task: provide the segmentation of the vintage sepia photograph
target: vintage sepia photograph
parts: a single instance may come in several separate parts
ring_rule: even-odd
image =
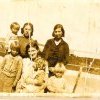
[[[0,27],[0,100],[14,100],[23,99],[28,100],[26,99],[32,100],[33,98],[39,100],[39,99],[43,100],[50,99],[60,100],[64,99],[69,100],[99,100],[100,98],[100,67],[100,8],[100,0],[0,0],[0,18],[1,22]]]

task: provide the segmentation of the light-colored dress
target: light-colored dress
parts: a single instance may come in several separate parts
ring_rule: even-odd
[[[39,57],[38,57],[33,61],[31,61],[30,58],[25,58],[23,61],[23,66],[24,64],[21,78],[19,81],[17,85],[16,92],[18,92],[22,93],[20,92],[25,93],[38,93],[42,92],[43,94],[45,87],[45,79],[47,78],[45,78],[43,83],[41,84],[43,85],[38,86],[34,84],[35,76],[36,78],[37,73],[39,73],[39,71],[42,71],[40,70],[44,71],[45,75],[47,74],[47,67],[46,69],[47,66],[43,59]],[[46,65],[43,67],[45,67],[45,71],[43,68],[43,70],[41,69],[39,69],[40,68],[39,64],[41,64],[38,62],[42,61],[40,62],[45,64],[42,65]],[[38,65],[38,68],[37,70],[35,70],[37,67]]]
[[[66,93],[67,92],[66,89],[66,81],[63,77],[59,78],[55,77],[57,76],[52,76],[48,79],[47,84],[47,88],[49,92],[54,93]]]

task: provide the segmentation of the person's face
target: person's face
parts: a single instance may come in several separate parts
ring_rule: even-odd
[[[55,75],[56,77],[61,78],[63,76],[63,72],[56,72]]]
[[[54,32],[55,38],[60,39],[61,38],[63,33],[62,32],[61,28],[58,28],[54,30]]]
[[[44,75],[39,74],[35,76],[34,83],[36,85],[41,85],[42,84],[44,80],[42,79],[44,79]]]
[[[28,55],[31,57],[29,58],[35,59],[37,57],[38,51],[36,48],[32,47],[28,49]]]
[[[24,32],[23,33],[24,37],[29,38],[31,35],[32,29],[30,25],[26,25],[23,30]]]
[[[11,30],[13,34],[17,35],[17,34],[19,30],[19,26],[15,25],[16,26],[13,26]]]
[[[15,49],[13,49],[15,48],[11,49],[11,55],[15,57],[16,56],[17,56],[19,52]]]

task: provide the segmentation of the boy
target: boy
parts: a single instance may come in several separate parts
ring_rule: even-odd
[[[11,32],[8,37],[7,41],[8,47],[8,54],[11,50],[10,49],[10,44],[15,41],[18,41],[18,37],[17,34],[20,28],[20,26],[17,22],[13,22],[10,26]]]

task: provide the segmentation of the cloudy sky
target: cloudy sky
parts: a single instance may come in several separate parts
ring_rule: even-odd
[[[46,40],[53,37],[51,36],[53,29],[54,25],[59,23],[63,25],[66,33],[64,39],[69,45],[71,51],[75,51],[74,52],[76,55],[85,56],[100,57],[100,4],[99,0],[0,0],[0,36],[2,37],[6,37],[9,32],[10,32],[9,25],[13,22],[17,21],[21,26],[22,27],[24,23],[29,22],[33,23],[34,27],[34,34],[33,38],[37,39],[39,43],[45,44]],[[21,35],[20,32],[19,30],[19,35]]]

